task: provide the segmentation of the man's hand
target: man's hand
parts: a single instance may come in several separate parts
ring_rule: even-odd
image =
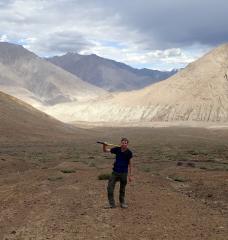
[[[128,178],[129,182],[132,182],[133,178],[132,171],[132,162],[130,158],[129,163],[129,171]]]
[[[103,152],[110,152],[110,149],[106,147],[109,145],[105,142],[101,144],[103,144]]]
[[[132,182],[133,178],[132,174],[131,176],[130,174],[128,178],[129,182]]]

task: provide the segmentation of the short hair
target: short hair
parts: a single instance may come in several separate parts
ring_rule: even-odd
[[[122,137],[121,139],[121,143],[123,141],[127,141],[125,142],[129,143],[129,141],[126,137]]]

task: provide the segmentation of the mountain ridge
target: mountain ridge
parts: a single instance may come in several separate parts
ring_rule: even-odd
[[[146,69],[137,69],[130,66],[124,63],[119,62],[114,60],[100,57],[95,54],[85,55],[81,55],[77,53],[68,53],[61,56],[56,56],[46,59],[49,61],[79,77],[85,81],[112,92],[119,91],[130,91],[130,90],[142,88],[146,86],[155,82],[163,80],[176,73],[176,70],[170,71],[162,71]]]

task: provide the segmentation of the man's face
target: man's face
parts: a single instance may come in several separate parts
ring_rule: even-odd
[[[121,141],[121,148],[123,149],[127,149],[128,147],[128,142],[126,141]]]

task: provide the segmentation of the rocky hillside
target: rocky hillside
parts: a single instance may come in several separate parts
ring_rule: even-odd
[[[79,78],[69,73],[45,60],[40,58],[33,53],[27,50],[21,46],[4,42],[0,42],[0,90],[23,100],[35,106],[44,105],[53,105],[57,103],[75,101],[84,101],[102,96],[107,95],[106,91],[83,81]]]

